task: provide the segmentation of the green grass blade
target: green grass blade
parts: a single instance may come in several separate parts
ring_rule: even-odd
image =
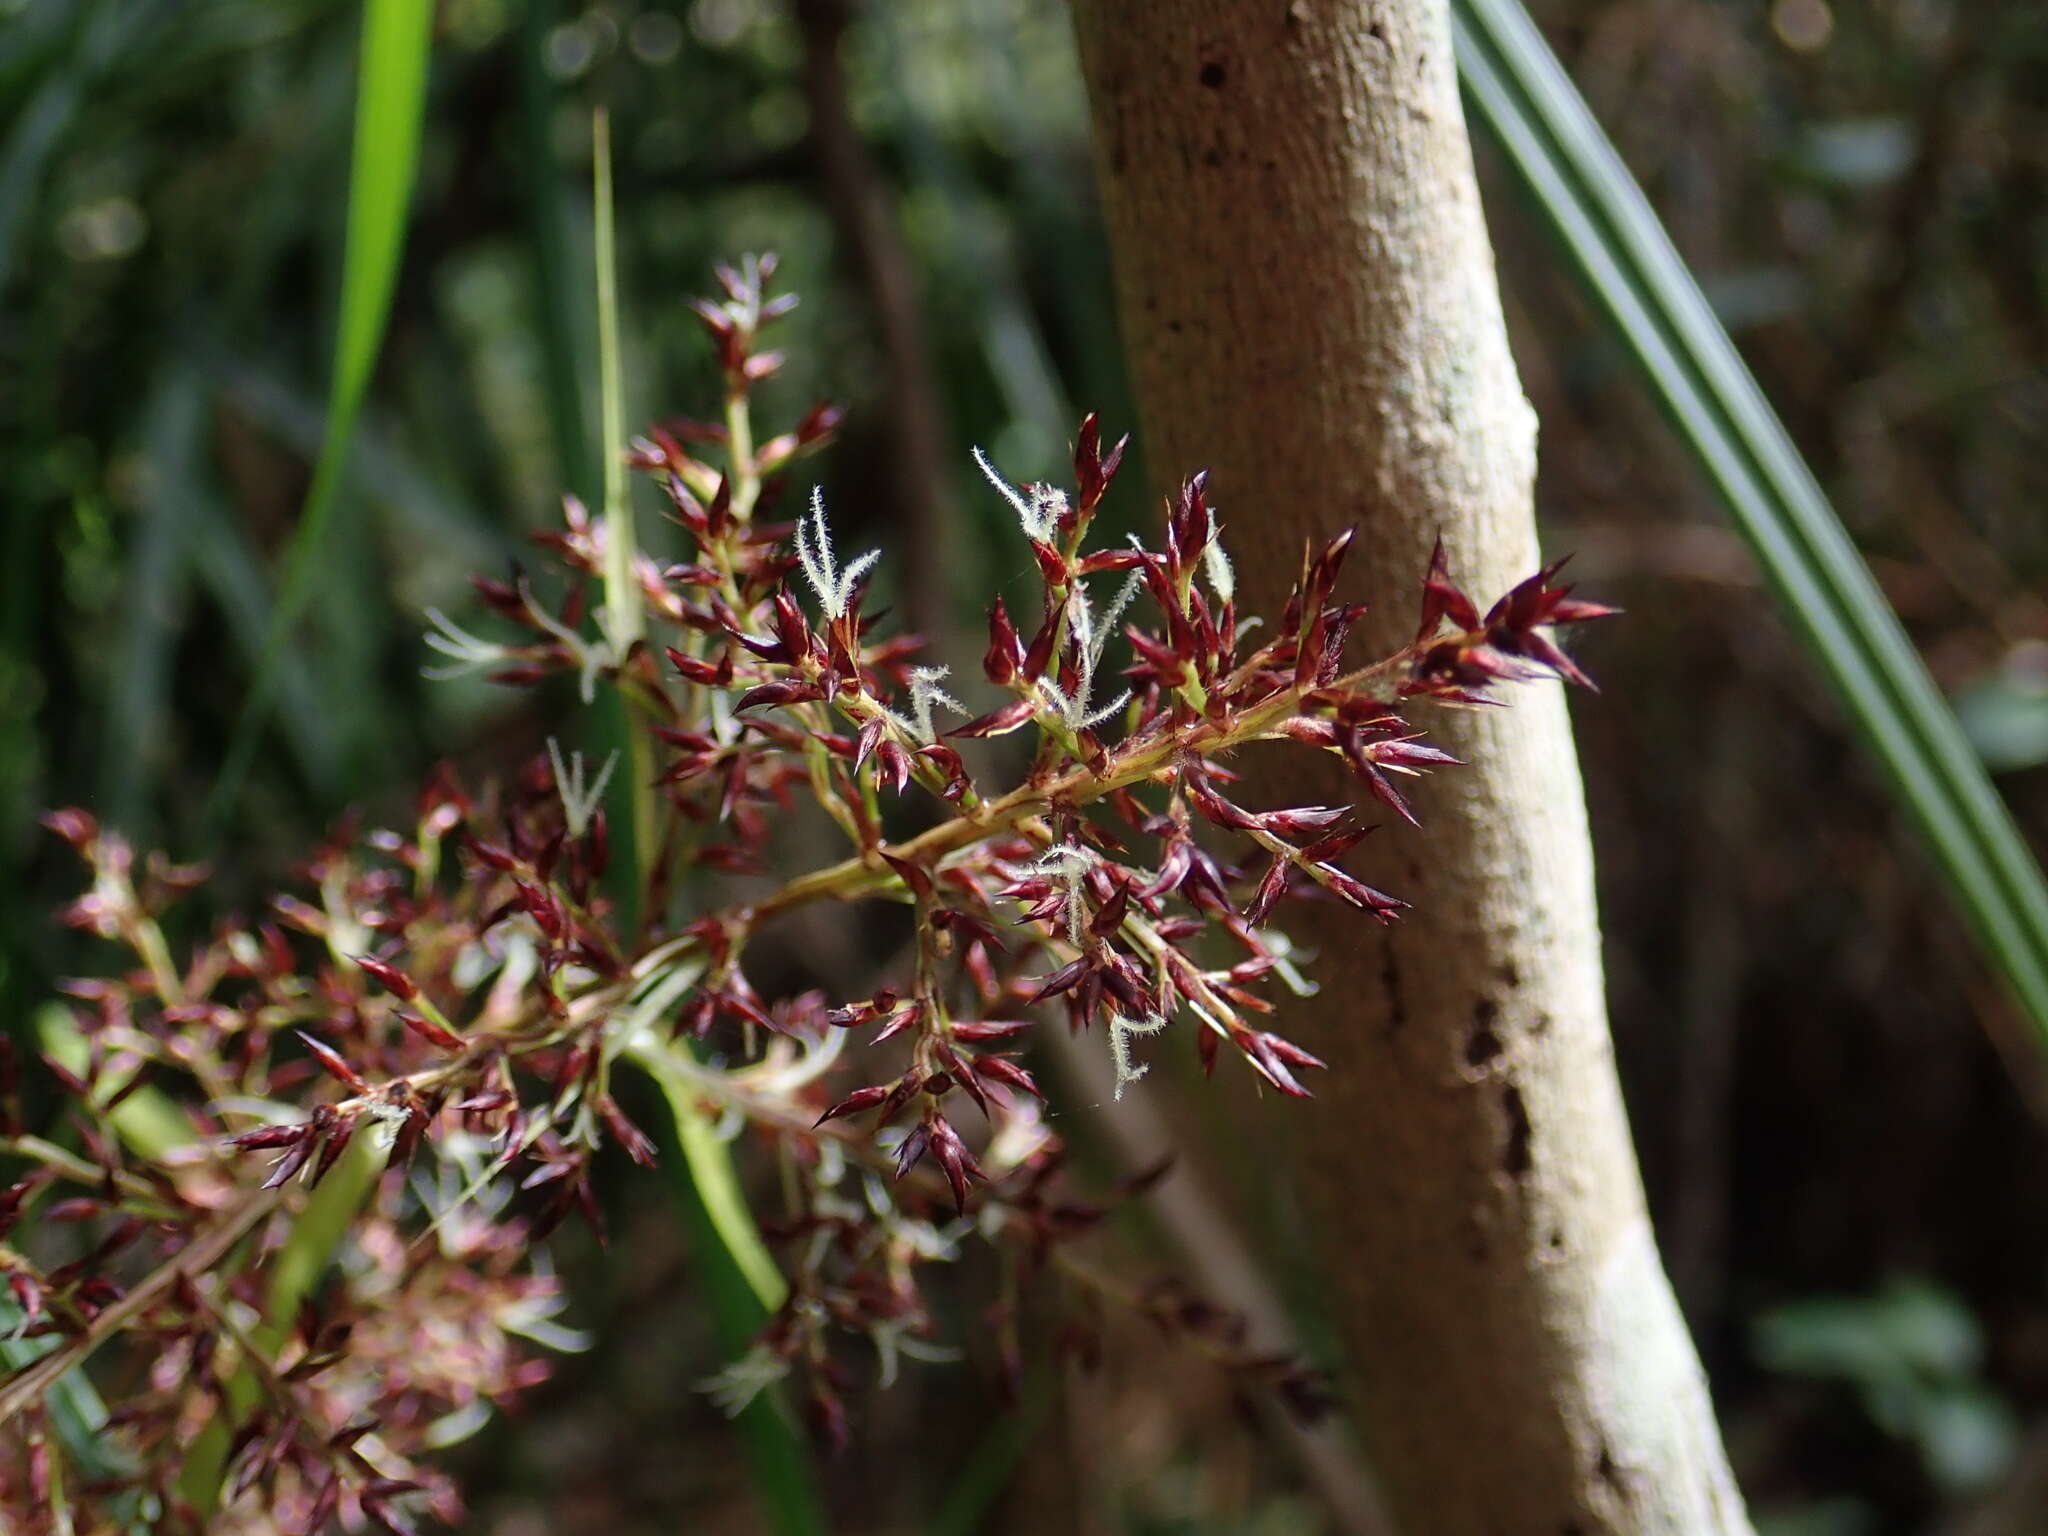
[[[703,1290],[713,1312],[721,1346],[729,1358],[740,1357],[788,1291],[745,1202],[727,1143],[718,1137],[681,1060],[639,1043],[655,1021],[669,1014],[701,974],[701,966],[689,961],[648,982],[625,1018],[614,1024],[614,1038],[627,1043],[631,1059],[654,1079],[669,1107],[680,1155],[675,1180],[691,1230]],[[603,511],[607,533],[602,629],[617,655],[624,657],[644,637],[644,616],[636,569],[637,545],[624,471],[626,443],[609,116],[600,109],[593,122],[593,212],[601,400]],[[756,1494],[771,1529],[783,1536],[819,1536],[828,1528],[803,1439],[779,1393],[763,1393],[737,1416]],[[659,851],[655,828],[656,791],[647,722],[614,687],[612,725],[623,734],[626,762],[612,801],[626,812],[612,826],[627,829],[631,845],[613,856],[632,873],[624,907],[635,927]]]
[[[781,1307],[786,1295],[786,1283],[762,1241],[742,1194],[730,1159],[687,1076],[654,1052],[636,1053],[635,1060],[659,1085],[671,1112],[683,1161],[717,1238],[763,1315]]]
[[[1926,839],[1963,912],[2048,1047],[2048,883],[1935,684],[1830,505],[1625,166],[1518,0],[1451,0],[1459,67],[1469,102],[1533,197],[1569,260],[1717,488],[1802,636]]]
[[[626,437],[623,400],[623,371],[618,328],[617,267],[609,115],[600,109],[594,120],[594,233],[598,309],[601,396],[603,511],[607,526],[604,627],[616,655],[622,659],[644,633],[643,606],[635,563],[637,551],[625,478]]]
[[[363,28],[339,312],[324,441],[289,552],[281,595],[271,615],[262,653],[209,806],[208,823],[217,832],[231,810],[255,755],[286,640],[308,597],[347,462],[348,447],[386,327],[408,218],[423,118],[434,7],[419,0],[367,0]]]
[[[86,1105],[97,1122],[111,1127],[129,1152],[152,1163],[195,1139],[192,1123],[160,1089],[145,1083],[109,1110],[97,1095]],[[69,1006],[49,1002],[36,1015],[37,1044],[48,1057],[81,1077],[89,1069],[90,1047]]]
[[[679,1160],[674,1180],[689,1227],[703,1295],[712,1310],[720,1346],[728,1359],[738,1359],[786,1295],[786,1283],[763,1245],[738,1185],[725,1143],[719,1140],[687,1077],[652,1051],[634,1057],[661,1088],[674,1120]],[[780,1536],[819,1536],[830,1528],[804,1440],[779,1392],[764,1392],[736,1417],[757,1496],[770,1528]]]
[[[602,628],[615,656],[624,659],[645,636],[644,611],[637,570],[638,544],[626,482],[623,365],[619,336],[617,265],[609,114],[600,108],[593,120],[593,219],[601,397],[603,517],[606,528]],[[608,751],[615,745],[624,752],[625,770],[615,781],[607,812],[616,850],[615,865],[628,880],[620,894],[627,926],[636,928],[646,915],[640,910],[657,857],[657,805],[648,722],[628,704],[622,691],[612,689],[602,723]]]

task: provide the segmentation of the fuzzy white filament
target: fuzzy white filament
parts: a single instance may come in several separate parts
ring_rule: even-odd
[[[1122,615],[1128,608],[1142,584],[1142,572],[1133,569],[1122,584],[1102,619],[1091,623],[1094,633],[1090,649],[1090,675],[1099,662],[1104,649],[1116,630]],[[1134,535],[1130,541],[1133,547],[1142,551],[1142,546]]]
[[[701,1380],[696,1384],[727,1417],[737,1417],[760,1393],[784,1379],[790,1372],[789,1361],[758,1343],[744,1355],[713,1375]]]
[[[1088,874],[1098,861],[1097,856],[1084,845],[1062,842],[1046,850],[1033,864],[1034,870],[1051,878],[1060,886],[1065,899],[1069,941],[1078,946],[1082,944],[1085,914],[1083,887]]]
[[[1050,486],[1036,485],[1028,498],[994,467],[983,450],[976,446],[972,451],[974,459],[989,482],[1010,504],[1018,515],[1021,527],[1027,538],[1036,543],[1053,543],[1059,518],[1067,511],[1067,500],[1064,493]]]
[[[1132,697],[1128,688],[1099,708],[1092,703],[1097,669],[1116,623],[1136,593],[1141,578],[1135,571],[1123,584],[1102,621],[1095,618],[1082,581],[1076,580],[1069,592],[1067,610],[1069,626],[1079,652],[1079,673],[1071,693],[1048,675],[1037,680],[1041,695],[1051,702],[1067,727],[1076,732],[1091,728],[1119,712]]]
[[[1112,1014],[1109,1023],[1111,1049],[1116,1081],[1114,1098],[1120,1101],[1127,1087],[1144,1076],[1148,1070],[1148,1064],[1133,1064],[1130,1042],[1133,1036],[1155,1034],[1165,1027],[1166,1019],[1163,1014],[1152,1014],[1141,1020],[1135,1020],[1120,1014]]]
[[[939,705],[964,716],[969,712],[962,704],[937,685],[951,673],[947,666],[915,667],[910,675],[911,704],[915,734],[928,746],[937,740],[932,714],[933,705]]]
[[[427,647],[453,659],[450,664],[429,666],[422,669],[422,676],[436,681],[457,678],[488,667],[503,665],[511,658],[506,647],[483,639],[457,625],[436,608],[429,607],[424,611],[432,627],[423,638]]]
[[[801,568],[828,619],[844,618],[850,606],[854,588],[859,578],[879,560],[879,550],[871,550],[854,560],[842,571],[837,568],[821,487],[814,487],[809,513],[799,518],[796,530],[796,548]]]
[[[566,827],[570,836],[580,838],[584,833],[601,800],[617,762],[617,751],[609,755],[595,782],[586,792],[584,762],[581,751],[572,751],[566,769],[555,738],[549,736],[547,744],[556,787],[563,806]]]
[[[1040,691],[1053,705],[1068,728],[1076,732],[1093,728],[1122,710],[1131,698],[1131,692],[1127,687],[1105,704],[1091,712],[1089,694],[1092,677],[1084,675],[1075,693],[1071,697],[1049,677],[1042,677],[1038,683]]]

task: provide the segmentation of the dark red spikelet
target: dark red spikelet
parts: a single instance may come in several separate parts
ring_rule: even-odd
[[[665,652],[680,675],[689,681],[708,686],[725,687],[731,684],[733,673],[733,664],[730,649],[722,652],[716,665],[688,655],[673,647],[666,647]]]
[[[264,1125],[229,1138],[229,1145],[239,1150],[271,1149],[294,1144],[306,1138],[310,1128],[304,1124]]]
[[[955,1023],[950,1027],[955,1038],[967,1043],[984,1043],[1010,1039],[1032,1029],[1034,1020],[988,1020]]]
[[[656,1160],[656,1151],[653,1141],[628,1118],[608,1094],[599,1098],[597,1107],[613,1137],[634,1162],[642,1166],[652,1166]]]
[[[302,1040],[322,1067],[333,1077],[358,1094],[366,1094],[370,1091],[368,1083],[333,1049],[302,1030],[294,1030],[295,1034]]]
[[[1440,535],[1435,543],[1424,585],[1421,618],[1416,637],[1418,642],[1428,639],[1437,632],[1444,618],[1448,616],[1459,629],[1470,632],[1479,628],[1479,618],[1475,605],[1449,578],[1447,557],[1443,541]]]
[[[1017,699],[945,733],[949,737],[976,739],[1001,736],[1019,728],[1033,719],[1037,711],[1037,705],[1031,699]]]
[[[357,965],[400,1001],[412,1001],[417,995],[418,989],[408,976],[395,966],[369,955],[360,955],[355,957]]]
[[[737,712],[757,707],[777,706],[816,701],[823,697],[823,690],[816,684],[798,679],[783,679],[757,685],[743,694],[734,707]]]
[[[1259,1074],[1283,1093],[1293,1097],[1306,1098],[1312,1096],[1291,1071],[1292,1065],[1321,1064],[1310,1058],[1306,1063],[1289,1060],[1294,1049],[1278,1036],[1260,1032],[1248,1032],[1238,1037],[1238,1044]]]
[[[84,854],[99,835],[98,823],[90,813],[80,808],[72,807],[47,812],[40,819],[42,825],[67,843],[77,852]]]
[[[974,1073],[1026,1093],[1042,1101],[1045,1097],[1029,1073],[1005,1057],[982,1055],[972,1059],[971,1066]]]
[[[906,787],[912,772],[912,763],[909,756],[898,743],[891,739],[885,739],[879,742],[876,754],[878,765],[882,774],[893,786],[896,793],[900,794]]]
[[[1008,615],[1003,600],[999,594],[992,607],[988,619],[989,645],[983,659],[984,672],[989,681],[996,686],[1008,686],[1023,666],[1024,652],[1020,638]]]
[[[985,1175],[968,1151],[958,1134],[946,1119],[935,1115],[928,1124],[930,1151],[943,1170],[955,1196],[957,1212],[964,1216],[965,1201],[970,1181],[985,1179]]]
[[[1120,438],[1105,457],[1100,453],[1098,416],[1091,412],[1082,423],[1077,437],[1074,460],[1075,464],[1079,507],[1084,513],[1093,512],[1120,466],[1129,442],[1128,434]]]
[[[888,1085],[876,1085],[858,1089],[834,1104],[818,1117],[813,1125],[822,1125],[828,1121],[859,1113],[882,1103],[889,1098],[893,1090]]]
[[[898,1149],[895,1176],[900,1181],[923,1157],[931,1145],[931,1133],[928,1124],[919,1123],[906,1137]]]

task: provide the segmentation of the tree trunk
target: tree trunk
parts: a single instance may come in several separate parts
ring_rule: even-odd
[[[1655,1248],[1612,1062],[1584,805],[1563,697],[1550,685],[1514,689],[1510,709],[1437,713],[1432,735],[1472,766],[1440,771],[1416,795],[1422,831],[1390,831],[1366,845],[1360,871],[1415,906],[1384,932],[1318,907],[1285,920],[1317,950],[1321,995],[1286,1018],[1287,1031],[1332,1063],[1311,1106],[1284,1106],[1299,1135],[1283,1143],[1309,1228],[1318,1234],[1360,1424],[1399,1521],[1417,1536],[1746,1532],[1749,1524],[1723,1453],[1702,1373]],[[1302,541],[1357,524],[1351,570],[1373,603],[1367,643],[1391,651],[1409,639],[1432,540],[1443,534],[1456,579],[1484,603],[1538,565],[1532,510],[1535,425],[1511,361],[1461,113],[1444,0],[1074,0],[1095,123],[1098,170],[1149,463],[1165,476],[1206,465],[1245,604],[1273,614],[1298,570]]]

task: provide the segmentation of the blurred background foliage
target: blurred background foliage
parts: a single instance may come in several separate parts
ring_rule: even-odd
[[[570,719],[572,699],[420,679],[426,609],[464,615],[469,571],[502,574],[566,489],[594,500],[598,477],[588,183],[591,107],[613,112],[629,420],[703,410],[715,373],[686,305],[718,258],[773,247],[804,303],[781,337],[793,360],[766,400],[792,417],[819,394],[853,408],[823,474],[847,543],[866,537],[898,554],[895,604],[964,663],[988,595],[1021,571],[1006,520],[965,457],[980,442],[1017,478],[1058,473],[1081,410],[1129,423],[1072,40],[1056,0],[441,1],[414,211],[389,328],[330,538],[255,767],[224,829],[205,823],[321,439],[345,210],[360,8],[347,0],[0,0],[0,860],[0,1005],[11,1028],[93,953],[49,920],[74,871],[33,828],[41,807],[83,802],[145,842],[216,860],[224,899],[255,900],[345,808],[395,815],[432,761],[516,762]],[[1482,143],[1481,167],[1524,380],[1542,418],[1545,542],[1629,617],[1587,646],[1604,695],[1575,701],[1598,843],[1617,1043],[1659,1227],[1754,1508],[1778,1535],[2040,1529],[1992,1523],[2048,1459],[2048,1079],[1713,503]],[[2048,834],[2048,7],[1935,0],[1547,0],[1533,7],[1834,497],[2037,848]],[[1320,1519],[1293,1466],[1204,1370],[1133,1331],[1085,1385],[1050,1371],[1012,1414],[974,1366],[926,1368],[866,1402],[853,1453],[821,1473],[840,1529],[1313,1530]],[[722,1421],[691,1385],[718,1362],[670,1197],[651,1181],[620,1185],[611,1261],[564,1244],[597,1346],[465,1452],[482,1531],[754,1529],[756,1508]],[[1140,1268],[1161,1263],[1137,1220],[1119,1235]],[[1238,538],[1256,537],[1256,507],[1225,495]],[[956,1329],[977,1326],[968,1275]]]

